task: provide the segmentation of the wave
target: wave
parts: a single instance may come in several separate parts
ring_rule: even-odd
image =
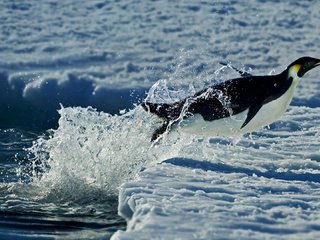
[[[146,96],[146,88],[142,87],[121,87],[117,86],[101,87],[95,86],[95,81],[70,73],[64,76],[34,79],[34,76],[28,75],[19,76],[10,75],[6,72],[0,72],[0,128],[20,127],[29,129],[44,130],[58,126],[59,115],[57,111],[61,104],[66,107],[71,106],[78,106],[85,107],[92,106],[98,110],[113,114],[117,114],[120,110],[133,108],[134,104],[138,103]]]

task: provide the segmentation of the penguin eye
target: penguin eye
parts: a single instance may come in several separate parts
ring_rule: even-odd
[[[300,67],[300,68],[297,73],[298,77],[301,77],[312,68],[313,64],[312,66],[312,62],[308,62],[304,64]]]

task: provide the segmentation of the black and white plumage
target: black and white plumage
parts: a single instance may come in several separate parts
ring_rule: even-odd
[[[208,136],[229,136],[237,134],[242,134],[256,130],[271,123],[282,116],[290,103],[299,80],[306,72],[320,64],[320,59],[309,57],[302,57],[292,63],[281,73],[276,75],[254,76],[242,72],[243,77],[229,80],[202,90],[194,95],[172,104],[146,102],[141,105],[145,110],[155,114],[163,120],[163,125],[155,131],[152,137],[152,141],[161,136],[170,124],[175,124],[183,120],[180,125],[182,131]]]

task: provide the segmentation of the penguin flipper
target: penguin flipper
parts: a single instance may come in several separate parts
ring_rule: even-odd
[[[241,129],[245,127],[254,117],[260,109],[261,108],[263,104],[261,103],[257,103],[259,104],[255,104],[249,107],[249,109],[246,120],[244,122],[241,127]]]

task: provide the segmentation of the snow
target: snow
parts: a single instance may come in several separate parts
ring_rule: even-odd
[[[320,235],[320,205],[319,201],[320,193],[319,139],[320,127],[320,110],[303,107],[292,107],[285,117],[262,131],[242,138],[235,145],[230,141],[219,139],[212,139],[193,141],[182,149],[176,157],[165,159],[160,163],[148,166],[144,171],[140,172],[135,180],[124,184],[120,187],[119,204],[119,212],[128,222],[127,230],[117,232],[111,239],[270,239],[317,239]]]

